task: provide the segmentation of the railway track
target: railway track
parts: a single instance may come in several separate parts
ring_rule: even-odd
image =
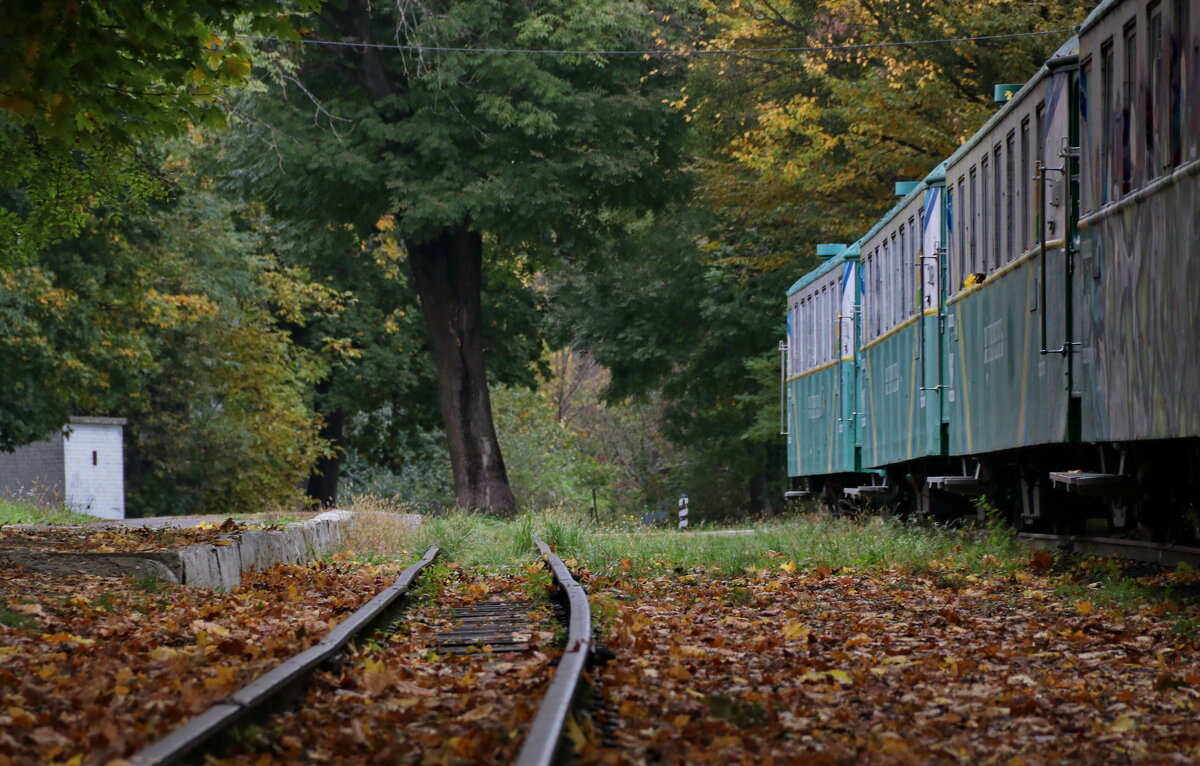
[[[1025,532],[1021,532],[1016,536],[1036,548],[1050,550],[1068,548],[1078,553],[1103,556],[1109,556],[1170,566],[1183,563],[1195,566],[1200,565],[1200,548],[1117,538]]]
[[[592,650],[591,620],[586,593],[544,542],[535,541],[555,582],[555,606],[531,598],[529,578],[515,577],[501,586],[461,582],[459,598],[448,587],[440,600],[420,614],[399,616],[395,605],[439,554],[432,547],[391,585],[337,626],[319,644],[290,658],[131,757],[134,766],[152,766],[203,761],[229,763],[290,762],[326,748],[321,760],[329,760],[328,742],[322,744],[318,734],[323,728],[343,726],[334,742],[354,738],[374,754],[394,746],[395,760],[403,760],[406,746],[422,753],[447,747],[462,760],[512,761],[522,766],[547,766],[570,747],[565,736],[578,686]],[[483,731],[478,740],[453,735],[455,725]],[[556,668],[548,645],[561,637],[565,622],[565,636]],[[332,752],[333,760],[353,761],[352,748]],[[484,687],[484,679],[505,679],[505,691]],[[424,714],[438,725],[422,727]]]

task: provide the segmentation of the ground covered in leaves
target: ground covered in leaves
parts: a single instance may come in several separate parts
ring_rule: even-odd
[[[229,545],[227,537],[241,530],[262,527],[258,525],[239,524],[231,518],[221,522],[202,522],[192,526],[159,528],[115,526],[0,526],[0,549],[54,552],[87,553],[127,553],[171,550],[190,545],[210,544]]]
[[[1125,763],[1193,762],[1200,757],[1200,646],[1186,624],[1154,604],[1123,612],[1109,611],[1076,594],[1056,592],[1048,575],[1030,572],[964,575],[934,561],[926,571],[801,568],[784,559],[775,570],[757,569],[741,577],[712,577],[702,570],[664,570],[662,576],[597,576],[586,583],[604,623],[603,639],[616,658],[598,673],[605,699],[615,711],[615,748],[590,742],[582,761],[612,763]],[[1191,582],[1196,575],[1178,572],[1162,578]]]
[[[389,635],[363,645],[349,655],[339,673],[318,673],[300,710],[274,717],[245,735],[238,749],[219,762],[264,766],[299,762],[358,764],[364,763],[505,764],[514,762],[552,672],[556,633],[546,596],[551,582],[540,562],[518,575],[489,574],[452,565],[428,574],[417,603],[407,610]],[[491,601],[512,601],[528,604],[528,627],[519,629],[517,638],[530,643],[529,651],[500,654],[487,644],[463,654],[452,654],[438,647],[437,636],[455,627],[454,608]]]
[[[330,628],[396,578],[399,569],[346,563],[279,567],[243,574],[243,586],[229,594],[163,583],[152,578],[77,576],[52,577],[28,572],[14,565],[0,564],[0,764],[101,763],[130,754],[221,699],[268,668],[319,640]]]

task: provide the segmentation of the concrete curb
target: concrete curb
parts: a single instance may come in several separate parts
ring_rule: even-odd
[[[16,551],[0,551],[0,562],[17,564],[31,571],[57,575],[85,574],[98,575],[140,574],[155,576],[162,580],[199,588],[223,588],[229,590],[240,586],[242,571],[268,568],[278,563],[301,564],[330,553],[343,541],[347,526],[353,515],[350,511],[334,510],[322,513],[311,519],[290,524],[279,530],[246,530],[226,537],[217,544],[188,546],[178,550],[141,553],[67,553]]]

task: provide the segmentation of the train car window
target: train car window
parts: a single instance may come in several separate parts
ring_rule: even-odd
[[[958,249],[954,242],[955,226],[955,205],[956,196],[953,183],[947,182],[945,189],[946,198],[945,209],[945,236],[944,255],[945,285],[954,286],[954,260],[957,256]]]
[[[956,281],[951,281],[951,286],[960,286],[966,275],[967,254],[965,232],[967,227],[968,215],[967,197],[965,191],[965,178],[960,176],[958,180],[958,207],[956,224],[958,229],[958,237]]]
[[[866,256],[866,263],[863,275],[863,339],[868,341],[875,337],[875,322],[873,317],[875,310],[875,293],[871,291],[872,281],[875,276],[875,253],[869,252]]]
[[[1112,167],[1114,160],[1114,144],[1113,127],[1117,117],[1115,110],[1115,59],[1113,42],[1111,38],[1101,45],[1101,111],[1099,117],[1101,129],[1101,166],[1099,170],[1101,177],[1101,204],[1107,203],[1114,194]]]
[[[1020,155],[1020,208],[1021,212],[1020,223],[1020,247],[1022,251],[1029,249],[1031,245],[1029,237],[1030,221],[1030,178],[1032,171],[1029,155],[1029,119],[1027,115],[1021,122]]]
[[[903,223],[899,229],[899,249],[900,271],[899,275],[900,279],[900,295],[899,316],[901,322],[907,317],[908,274],[907,253],[907,234],[906,227]]]
[[[792,318],[793,326],[791,341],[790,345],[792,364],[792,375],[797,374],[801,368],[801,357],[803,341],[803,329],[802,314],[803,306],[802,301],[797,300],[793,308],[793,314]]]
[[[1170,37],[1170,57],[1168,71],[1169,104],[1170,160],[1171,165],[1176,166],[1182,162],[1183,112],[1183,92],[1182,85],[1185,42],[1189,33],[1189,4],[1194,0],[1175,0],[1172,33]]]
[[[807,327],[806,338],[806,369],[810,369],[814,366],[815,352],[816,345],[815,340],[818,330],[816,320],[816,294],[811,294],[808,299],[807,304],[806,323]]]
[[[891,326],[891,292],[894,282],[889,243],[885,235],[882,245],[881,266],[881,272],[885,272],[881,295],[881,302],[880,333],[885,333]]]
[[[891,288],[890,295],[889,329],[894,327],[899,323],[900,307],[901,278],[902,272],[900,251],[897,246],[896,233],[893,231],[890,237],[891,251],[891,258],[889,267]]]
[[[1163,90],[1164,80],[1162,75],[1163,61],[1163,28],[1160,2],[1152,2],[1148,8],[1148,43],[1147,50],[1149,83],[1146,92],[1146,135],[1145,139],[1147,170],[1148,178],[1160,176],[1166,156],[1162,149],[1162,120],[1160,116],[1164,100]]]
[[[835,277],[830,286],[830,312],[829,314],[831,323],[830,340],[829,344],[832,351],[830,359],[836,361],[839,356],[839,338],[841,327],[838,316],[840,309],[840,279]]]
[[[829,349],[829,354],[827,358],[831,361],[837,361],[839,325],[837,316],[838,312],[838,306],[837,295],[838,297],[837,281],[835,280],[830,284],[829,291],[829,303],[827,317],[829,324],[829,329],[827,337],[827,349]]]
[[[1036,146],[1034,159],[1046,165],[1045,152],[1046,127],[1045,112],[1045,102],[1038,102],[1035,111],[1035,134]],[[1041,233],[1040,229],[1041,209],[1037,209],[1035,213],[1034,226],[1032,236],[1034,243],[1040,243]],[[1040,194],[1037,198],[1042,205]]]
[[[796,357],[797,373],[802,372],[806,365],[805,350],[807,330],[806,303],[804,299],[801,299],[797,307],[797,327],[795,335],[796,345]]]
[[[908,302],[906,306],[906,315],[912,315],[917,306],[917,297],[920,286],[920,279],[921,271],[917,253],[921,235],[921,228],[918,222],[923,220],[923,207],[920,207],[916,217],[909,217],[908,227],[910,234],[907,263],[907,268],[909,276],[909,287]]]
[[[881,247],[875,246],[875,337],[883,335],[883,311],[884,307],[883,292],[883,276],[889,267]]]
[[[891,236],[891,241],[893,256],[893,280],[894,284],[893,299],[892,326],[894,327],[901,321],[904,284],[903,249],[902,245],[898,245],[897,234],[894,230]]]
[[[979,265],[978,272],[987,273],[990,251],[989,247],[992,225],[990,190],[991,169],[989,156],[985,151],[980,163],[980,205],[976,219],[980,222],[979,253]]]
[[[831,311],[831,291],[826,287],[822,289],[822,308],[821,323],[820,348],[821,364],[829,361],[830,338],[834,327],[830,317]]]
[[[977,175],[975,167],[971,167],[969,174],[970,178],[969,204],[970,228],[969,244],[968,275],[978,273],[977,260]],[[964,215],[964,224],[967,219]]]
[[[1126,194],[1133,190],[1133,141],[1136,101],[1134,97],[1134,90],[1136,86],[1136,47],[1137,43],[1136,22],[1131,22],[1125,27],[1124,34],[1122,102],[1121,193]]]
[[[992,259],[993,269],[998,269],[1002,264],[1002,201],[1001,197],[1002,187],[1002,172],[1001,149],[1000,144],[996,144],[993,149],[992,178],[993,178],[991,219],[992,223]]]
[[[1015,252],[1020,250],[1015,246],[1014,227],[1014,221],[1016,200],[1014,194],[1015,148],[1015,132],[1010,132],[1006,137],[1005,176],[1005,241],[1004,262],[1012,261]]]

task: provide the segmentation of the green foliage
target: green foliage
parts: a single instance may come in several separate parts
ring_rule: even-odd
[[[162,190],[161,182],[139,156],[138,145],[146,139],[177,136],[193,125],[223,125],[223,88],[243,83],[251,70],[247,51],[233,36],[238,32],[292,36],[288,11],[316,7],[312,0],[282,4],[269,0],[156,0],[148,3],[123,0],[21,0],[6,5],[0,29],[0,147],[0,257],[9,262],[31,256],[48,245],[83,230],[93,212],[107,205],[111,216],[130,202]]]
[[[368,457],[361,454],[352,446],[347,448],[342,465],[342,493],[352,505],[359,497],[373,495],[398,498],[419,508],[424,509],[453,505],[453,485],[444,438],[440,433],[413,427],[405,436],[380,447],[380,451]],[[369,413],[368,417],[380,417]]]
[[[483,342],[490,384],[531,384],[542,346],[541,295],[534,287],[539,271],[561,259],[582,257],[593,237],[616,226],[620,211],[652,209],[680,189],[675,171],[681,157],[685,120],[664,103],[680,71],[638,57],[505,55],[295,46],[265,46],[292,63],[276,69],[276,88],[245,95],[238,107],[248,118],[222,145],[222,160],[239,168],[224,181],[247,198],[261,198],[273,215],[289,222],[288,258],[358,298],[328,335],[351,339],[355,362],[335,370],[316,403],[320,412],[344,411],[348,428],[341,437],[352,460],[403,474],[411,431],[433,428],[434,382],[423,325],[404,262],[410,246],[435,240],[448,230],[481,234],[487,256],[483,291]],[[419,7],[374,5],[354,0],[327,7],[312,27],[315,37],[448,46],[601,49],[655,45],[652,21],[641,3],[555,0],[530,6],[493,0],[436,3]],[[300,342],[310,348],[325,326],[318,322]]]
[[[128,417],[127,502],[131,514],[215,512],[239,513],[299,502],[297,486],[322,449],[306,395],[325,365],[321,359],[294,346],[272,307],[284,315],[336,312],[338,295],[304,281],[301,273],[280,268],[271,254],[258,250],[266,223],[251,211],[238,210],[203,189],[181,186],[177,198],[120,222],[94,219],[83,236],[45,250],[37,261],[0,273],[0,364],[6,371],[6,384],[0,391],[0,447],[11,447],[44,437],[61,426],[71,414],[110,414]]]
[[[607,395],[613,399],[652,392],[663,402],[662,430],[671,439],[674,455],[667,481],[668,495],[685,492],[701,500],[696,509],[703,516],[718,518],[763,501],[763,471],[781,469],[775,438],[761,439],[753,427],[769,394],[744,396],[755,388],[746,363],[772,348],[778,331],[778,302],[790,278],[783,270],[758,274],[730,254],[728,247],[713,244],[702,235],[709,220],[704,214],[680,210],[644,221],[633,237],[612,241],[610,258],[594,260],[594,267],[565,277],[554,285],[558,338],[586,350],[613,373]]]
[[[547,507],[562,505],[582,509],[590,507],[592,489],[609,487],[612,481],[611,474],[582,448],[581,439],[557,418],[554,406],[543,390],[502,387],[493,388],[491,395],[496,427],[505,458],[510,484],[523,503],[530,507]]]

